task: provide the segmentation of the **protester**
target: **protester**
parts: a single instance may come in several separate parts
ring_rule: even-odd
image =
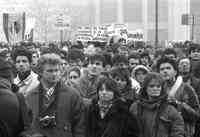
[[[33,72],[37,72],[36,71],[37,67],[36,69],[38,61],[40,55],[39,54],[37,51],[32,51],[32,59],[31,66],[33,70],[36,70]]]
[[[172,48],[168,48],[163,51],[163,56],[174,60],[176,61],[177,59],[177,55],[176,51]]]
[[[141,64],[145,66],[150,69],[151,67],[151,59],[149,53],[146,51],[145,51],[141,53],[140,56],[140,60]]]
[[[9,62],[4,60],[5,59],[0,58],[0,113],[0,136],[3,137],[15,137],[19,136],[24,129],[25,124],[23,120],[24,120],[24,115],[22,111],[23,110],[27,109],[26,105],[26,104],[21,105],[20,101],[15,93],[14,94],[12,90],[13,76],[13,69]],[[20,108],[24,107],[23,108],[23,109]]]
[[[143,65],[137,65],[132,71],[132,75],[131,73],[132,77],[133,78],[138,82],[139,82],[142,87],[142,84],[146,75],[151,71],[145,66]]]
[[[140,58],[139,54],[135,53],[136,54],[131,53],[133,54],[130,54],[128,58],[129,64],[129,69],[131,73],[132,71],[136,66],[140,64]]]
[[[92,103],[89,107],[87,112],[86,125],[86,137],[139,137],[140,129],[139,131],[139,126],[135,117],[130,115],[125,103],[120,99],[119,90],[116,83],[111,79],[107,77],[104,77],[99,80],[97,88],[98,97],[95,99],[93,99]]]
[[[199,81],[200,75],[200,48],[199,44],[188,41],[184,42],[176,42],[172,41],[165,45],[159,42],[155,48],[154,42],[150,41],[135,40],[135,38],[126,38],[126,33],[111,36],[108,41],[100,41],[97,39],[90,41],[73,41],[69,40],[60,42],[56,41],[36,42],[0,43],[0,56],[11,63],[14,72],[14,82],[11,82],[11,91],[21,98],[19,102],[21,106],[19,110],[23,109],[23,121],[28,129],[22,124],[20,131],[26,130],[21,135],[31,135],[31,137],[40,136],[69,136],[85,136],[84,129],[88,123],[87,119],[88,111],[92,108],[99,108],[98,103],[94,104],[98,101],[99,92],[98,87],[99,80],[105,77],[116,84],[115,90],[119,92],[119,97],[115,100],[121,100],[117,108],[114,100],[113,106],[115,110],[122,107],[123,111],[116,114],[112,112],[114,121],[116,117],[123,117],[122,119],[126,121],[129,117],[125,111],[129,110],[131,105],[139,104],[143,104],[145,114],[141,114],[148,123],[143,124],[140,128],[148,127],[142,135],[154,136],[148,132],[154,133],[151,124],[154,125],[154,117],[150,117],[159,110],[145,110],[155,104],[164,105],[163,109],[164,116],[171,116],[171,113],[180,113],[184,121],[184,137],[200,137],[199,126],[200,112],[199,108],[200,90],[200,85]],[[160,95],[158,101],[152,102],[142,96],[144,90],[145,80],[151,73],[157,71],[160,73],[165,82],[162,91],[166,91],[167,99]],[[130,130],[121,128],[120,121],[116,128],[109,127],[105,132],[106,136],[130,136],[119,131],[117,131],[119,126],[125,133]],[[110,123],[110,117],[105,114],[105,119],[99,115],[95,116],[92,109],[91,118],[99,118],[95,124],[94,128],[107,126],[106,122]],[[162,131],[164,131],[161,136],[170,136],[164,132],[171,126],[171,118],[177,115],[180,121],[180,117],[176,114],[172,117],[164,117],[159,124]],[[57,125],[49,128],[42,128],[39,119],[47,117],[52,118],[53,124],[55,119]],[[92,132],[87,126],[87,135],[94,135],[103,137],[104,129],[96,129]],[[41,106],[44,111],[41,115],[37,116],[37,105],[41,103],[40,100],[44,100]],[[8,130],[1,118],[0,120],[0,132]],[[50,62],[45,63],[50,57],[59,61],[51,66]],[[48,101],[44,95],[49,88],[52,95]],[[33,122],[30,122],[31,118],[31,114],[28,108],[26,108],[26,101],[31,108],[33,113]],[[165,109],[170,108],[170,113],[165,115]],[[42,99],[38,99],[40,95],[38,91],[42,91]],[[57,107],[57,114],[53,113]],[[182,136],[182,134],[177,133],[177,136]],[[157,73],[154,81],[157,81]],[[155,82],[159,85],[163,82]],[[135,107],[132,114],[135,114]],[[0,64],[0,68],[5,66]],[[25,96],[21,97],[21,92]],[[29,123],[34,126],[29,127]],[[159,128],[158,133],[162,132]],[[57,106],[53,104],[58,102]],[[115,129],[112,135],[110,133]],[[60,97],[56,100],[57,95]],[[139,119],[139,122],[144,122]]]
[[[120,95],[124,100],[127,104],[127,105],[129,108],[131,104],[135,101],[136,101],[136,89],[133,89],[132,86],[132,82],[130,78],[130,74],[128,70],[129,69],[121,68],[116,68],[111,71],[111,76],[113,80],[117,83],[117,88],[119,88]]]
[[[89,58],[89,62],[87,67],[84,73],[84,74],[81,78],[79,82],[83,97],[90,100],[96,96],[96,92],[98,79],[101,74],[104,70],[105,60],[104,56],[101,54],[96,53],[96,54],[90,56]]]
[[[200,78],[200,73],[196,73],[196,70],[199,71],[200,57],[200,44],[191,43],[188,49],[188,53],[189,55],[188,56],[190,57],[192,69],[192,73],[194,77]]]
[[[180,77],[181,75],[183,79],[183,83],[184,82],[188,84],[193,87],[199,98],[200,96],[200,80],[195,77],[192,76],[191,69],[191,63],[189,58],[185,57],[186,58],[181,58],[178,63],[178,70]]]
[[[124,55],[117,54],[115,55],[114,56],[112,59],[113,68],[128,68],[128,57],[127,57]]]
[[[39,84],[38,77],[38,75],[34,72],[32,71],[31,66],[32,60],[32,56],[31,52],[24,48],[19,48],[15,50],[13,54],[13,58],[17,71],[17,76],[14,80],[14,84],[15,84],[19,87],[19,91],[17,92],[23,93],[24,96],[27,96],[28,93]]]
[[[130,112],[136,117],[138,121],[141,125],[141,129],[140,136],[143,137],[169,137],[167,136],[174,137],[184,137],[184,122],[182,117],[174,107],[167,102],[167,95],[164,89],[164,82],[161,76],[157,73],[150,73],[145,77],[144,81],[143,86],[140,93],[141,93],[140,97],[138,101],[132,104],[130,108]]]
[[[26,137],[33,136],[33,137],[37,136],[48,137],[84,137],[85,133],[84,118],[84,109],[83,102],[81,98],[75,90],[71,88],[66,86],[60,79],[61,74],[60,69],[61,58],[57,55],[53,53],[49,53],[41,56],[38,62],[38,70],[40,78],[40,84],[30,92],[27,96],[27,102],[29,106],[33,112],[33,120],[30,128],[25,131],[24,134]]]
[[[185,136],[188,137],[193,137],[195,130],[195,124],[199,116],[199,101],[197,95],[194,90],[191,86],[183,82],[183,81],[182,77],[176,77],[178,73],[177,74],[178,70],[176,62],[172,59],[164,57],[159,60],[158,59],[157,67],[165,82],[164,89],[166,90],[168,97],[169,101],[176,106],[177,110],[182,114],[184,120],[185,128]]]
[[[68,75],[68,79],[65,81],[67,85],[71,87],[76,89],[80,95],[81,96],[83,97],[84,95],[82,93],[81,88],[79,83],[81,76],[81,72],[79,67],[75,66],[73,68],[72,66],[69,70]]]

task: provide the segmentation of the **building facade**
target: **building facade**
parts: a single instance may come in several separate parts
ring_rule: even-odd
[[[95,12],[95,24],[118,23],[128,23],[128,29],[131,30],[141,29],[144,33],[144,40],[155,40],[155,13],[156,15],[155,4],[156,0],[100,0],[93,0]],[[189,26],[185,26],[181,24],[181,14],[190,14],[190,5],[191,7],[190,0],[158,0],[158,40],[189,40],[191,31]]]

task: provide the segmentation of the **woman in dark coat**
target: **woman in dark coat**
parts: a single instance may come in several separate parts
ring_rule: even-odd
[[[143,83],[143,87],[140,92],[141,94],[139,100],[131,105],[130,110],[130,111],[137,119],[141,125],[140,130],[141,128],[141,133],[140,137],[184,137],[184,122],[182,117],[178,111],[171,105],[168,103],[167,98],[166,92],[163,89],[163,80],[159,74],[157,73],[149,73],[145,78]]]
[[[122,98],[126,103],[128,108],[129,108],[131,104],[135,101],[136,101],[136,90],[132,88],[132,85],[129,71],[127,70],[129,69],[123,68],[114,68],[111,72],[111,76],[114,81],[116,82],[120,92],[119,91],[121,98],[122,96]]]
[[[92,101],[92,104],[88,107],[86,119],[87,123],[86,124],[86,137],[138,137],[139,133],[139,126],[136,119],[132,116],[127,108],[126,104],[120,97],[118,88],[116,84],[113,80],[106,77],[104,77],[99,80],[97,88],[97,98]]]

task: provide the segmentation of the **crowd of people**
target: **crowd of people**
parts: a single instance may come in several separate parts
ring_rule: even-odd
[[[187,41],[180,47],[160,48],[143,43],[133,44],[126,44],[123,38],[113,37],[107,43],[93,42],[84,43],[78,42],[74,44],[67,42],[61,44],[57,43],[40,44],[31,42],[21,42],[15,45],[9,46],[5,44],[0,44],[0,136],[3,137],[200,137],[200,106],[199,102],[200,96],[200,44],[193,43]]]

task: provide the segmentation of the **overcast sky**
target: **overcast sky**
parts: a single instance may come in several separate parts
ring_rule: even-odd
[[[20,4],[28,4],[28,5],[34,2],[45,3],[49,3],[47,2],[51,3],[55,3],[59,4],[68,3],[74,5],[85,5],[87,4],[89,0],[0,0],[0,4],[3,5],[1,4],[5,5],[9,5]]]

